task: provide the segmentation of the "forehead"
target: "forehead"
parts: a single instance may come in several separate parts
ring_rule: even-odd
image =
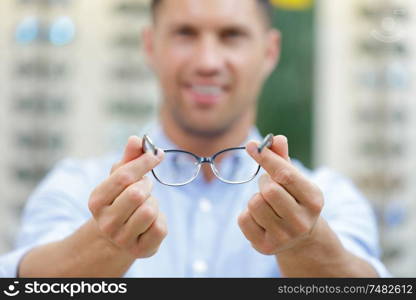
[[[262,16],[256,0],[163,0],[158,8],[158,23],[162,23],[168,25],[174,25],[171,23],[184,23],[182,22],[217,25],[237,24],[253,26],[257,24],[262,24]]]

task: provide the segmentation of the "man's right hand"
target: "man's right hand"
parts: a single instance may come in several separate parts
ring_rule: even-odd
[[[119,248],[126,251],[135,258],[145,258],[154,255],[167,234],[166,218],[159,210],[157,200],[151,196],[152,186],[151,180],[145,175],[160,163],[163,158],[163,151],[159,150],[157,157],[151,153],[144,153],[142,147],[142,140],[137,137],[130,137],[123,156],[122,160],[114,165],[108,178],[93,190],[88,204],[101,234]]]

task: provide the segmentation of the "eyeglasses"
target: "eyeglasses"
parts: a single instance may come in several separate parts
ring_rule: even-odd
[[[165,154],[164,159],[157,167],[152,170],[153,176],[161,183],[168,186],[183,186],[193,181],[198,175],[203,163],[209,163],[215,176],[224,183],[233,184],[241,184],[246,183],[254,179],[260,171],[260,165],[253,159],[249,155],[246,151],[246,147],[235,147],[226,149],[218,152],[210,157],[200,157],[190,152],[181,150],[163,150]],[[148,135],[144,135],[143,140],[143,148],[145,152],[151,151],[156,156],[158,152],[158,149],[151,140]],[[258,148],[260,154],[265,147],[271,147],[273,139],[273,134],[268,134]]]
[[[151,115],[154,110],[154,105],[145,99],[137,97],[122,97],[116,98],[110,100],[107,106],[108,112],[115,116],[119,116],[127,118],[133,118],[137,119],[138,116],[143,116],[143,117]]]
[[[72,19],[67,16],[60,16],[51,23],[43,22],[35,16],[28,16],[22,20],[20,24],[17,26],[15,36],[16,42],[21,45],[27,45],[36,42],[48,42],[55,46],[64,46],[70,43],[75,39],[76,31],[76,27]]]
[[[32,60],[30,61],[23,61],[17,64],[16,69],[16,76],[24,78],[51,79],[57,80],[65,77],[68,73],[68,69],[66,64],[58,62],[53,62],[46,60]]]

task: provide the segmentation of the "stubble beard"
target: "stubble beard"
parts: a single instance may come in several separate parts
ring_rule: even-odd
[[[171,109],[171,113],[175,122],[183,131],[189,135],[199,138],[211,139],[218,138],[225,135],[228,132],[237,124],[239,120],[241,120],[245,112],[245,110],[238,113],[233,116],[223,124],[215,128],[202,129],[192,125],[185,121],[185,116],[181,115],[176,109]]]

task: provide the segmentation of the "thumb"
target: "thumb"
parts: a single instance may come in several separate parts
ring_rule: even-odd
[[[134,136],[129,137],[129,138],[126,146],[124,152],[122,159],[120,163],[123,164],[127,163],[137,158],[141,155],[143,154],[142,144],[142,140],[138,137]]]
[[[110,175],[120,167],[129,162],[137,158],[141,155],[143,154],[142,145],[142,140],[136,136],[130,136],[128,140],[127,144],[124,150],[123,156],[121,160],[113,165],[110,171]]]
[[[276,153],[287,161],[289,161],[290,163],[289,152],[288,140],[285,136],[281,135],[277,135],[279,136],[275,136],[271,147],[271,150]]]
[[[289,155],[289,150],[288,141],[286,137],[282,135],[277,136],[273,137],[273,141],[271,147],[270,145],[270,150],[278,155],[288,162],[290,163],[291,161]],[[254,158],[254,157],[258,157],[258,150],[257,150],[260,144],[259,142],[254,141],[250,141],[247,145],[247,150],[250,155]]]

